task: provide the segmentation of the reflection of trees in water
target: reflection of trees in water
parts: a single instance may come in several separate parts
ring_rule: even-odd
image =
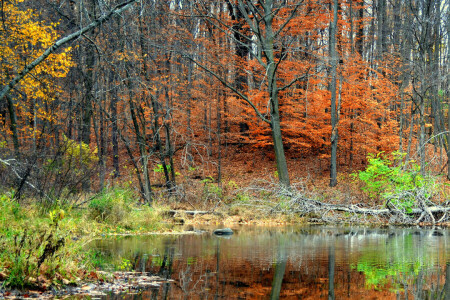
[[[409,289],[409,299],[416,298],[426,299],[425,294],[434,295],[432,299],[449,299],[448,266],[445,270],[445,259],[450,253],[446,243],[448,232],[443,231],[443,235],[426,230],[345,229],[327,228],[317,228],[283,229],[285,233],[281,234],[274,231],[255,230],[253,234],[237,233],[229,241],[206,235],[166,238],[153,239],[146,251],[140,248],[140,253],[147,251],[148,260],[143,254],[138,267],[147,266],[146,271],[163,274],[176,282],[167,284],[159,289],[159,299],[188,299],[269,298],[307,297],[319,299],[366,298],[393,297],[397,293],[401,300],[406,295],[401,289]],[[367,282],[378,277],[390,279],[384,283],[380,281],[376,285],[366,286]],[[399,288],[395,290],[392,279],[396,280]],[[416,277],[422,269],[423,277]],[[436,265],[444,263],[441,269]]]
[[[411,293],[414,299],[423,299],[450,300],[450,263],[447,263],[445,269],[437,268],[433,270],[420,270],[418,275],[411,289]]]
[[[328,249],[328,274],[329,278],[328,297],[329,300],[334,300],[335,298],[334,282],[335,272],[335,248],[333,244],[331,244]]]
[[[273,278],[271,294],[270,298],[271,300],[280,298],[281,289],[284,276],[287,262],[286,249],[286,245],[284,239],[280,239],[279,244],[277,250],[277,255],[275,265],[274,278]]]
[[[398,296],[407,298],[409,294],[414,299],[443,299],[440,295],[443,285],[444,272],[442,267],[448,258],[447,253],[446,240],[442,238],[442,232],[421,230],[422,231],[404,231],[392,232],[384,238],[373,241],[364,245],[360,248],[361,255],[353,259],[352,268],[364,274],[366,289],[386,289],[395,292]],[[431,244],[434,249],[430,248]]]
[[[166,279],[171,279],[173,272],[173,268],[174,254],[175,248],[174,243],[170,240],[167,242],[165,242],[164,254],[163,259],[160,270],[159,269],[158,275]],[[169,282],[165,282],[162,286],[162,299],[168,299],[169,291],[171,285]]]
[[[442,291],[445,297],[444,299],[446,300],[450,300],[450,263],[447,263],[446,266],[446,273],[445,282],[444,286],[443,291]]]

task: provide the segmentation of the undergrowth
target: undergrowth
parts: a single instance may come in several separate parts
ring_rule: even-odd
[[[8,288],[38,288],[45,289],[56,285],[76,283],[81,280],[88,270],[95,270],[98,265],[96,255],[90,255],[84,246],[95,236],[120,233],[138,233],[158,231],[164,228],[159,208],[144,206],[136,206],[137,198],[132,191],[122,188],[116,188],[107,190],[93,198],[86,206],[75,209],[57,204],[50,208],[44,209],[32,204],[22,204],[15,201],[12,192],[5,192],[0,194],[0,284]]]

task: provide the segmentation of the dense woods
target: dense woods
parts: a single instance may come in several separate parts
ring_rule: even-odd
[[[416,161],[422,175],[431,172],[450,178],[449,116],[448,112],[450,40],[448,0],[340,0],[326,1],[304,0],[227,1],[149,0],[132,1],[98,0],[54,0],[40,1],[2,0],[1,5],[1,30],[0,173],[3,190],[13,189],[16,200],[26,194],[51,207],[56,201],[78,202],[80,194],[97,192],[110,185],[126,183],[139,192],[141,202],[151,204],[157,196],[171,197],[181,203],[192,200],[186,191],[195,179],[213,182],[221,186],[224,179],[265,177],[278,180],[288,189],[294,179],[309,177],[313,165],[315,178],[329,177],[329,186],[339,186],[338,173],[347,174],[365,168],[368,154],[398,151],[403,154],[392,163]]]
[[[97,272],[102,264],[101,251],[85,251],[90,239],[107,235],[144,234],[180,229],[174,225],[186,224],[191,234],[205,234],[192,226],[200,224],[310,223],[448,225],[450,221],[450,110],[450,0],[5,0],[0,0],[0,298],[11,294],[10,289],[47,290],[107,278]],[[320,285],[301,280],[314,294],[328,279],[330,299],[334,299],[335,243],[330,241],[328,266],[318,264],[318,274],[328,268],[329,278],[313,275]],[[273,280],[273,295],[280,294],[284,272],[292,268],[282,256],[276,266],[271,258],[264,273]],[[400,272],[375,273],[370,265],[366,274],[399,274],[407,269],[423,278],[417,264],[399,265],[389,257],[385,263]],[[138,268],[125,257],[112,267],[124,271]],[[215,265],[219,268],[219,250],[202,266]],[[162,264],[172,269],[172,258],[164,252]],[[445,291],[449,288],[450,268],[447,261]],[[445,234],[431,230],[427,235],[433,239]],[[350,273],[362,280],[361,269],[352,269]],[[338,238],[326,228],[322,235]],[[144,260],[157,260],[149,253]],[[398,248],[403,258],[407,248]],[[336,272],[338,282],[345,274]],[[413,258],[421,260],[425,253]]]

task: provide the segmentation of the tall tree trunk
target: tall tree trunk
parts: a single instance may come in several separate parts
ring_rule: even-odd
[[[6,97],[8,109],[10,120],[10,129],[12,133],[12,137],[15,155],[17,157],[18,157],[20,152],[18,135],[17,124],[17,117],[13,101],[10,95],[7,94]]]
[[[132,159],[136,169],[136,175],[139,181],[142,199],[147,205],[151,206],[153,202],[153,195],[150,178],[149,169],[149,150],[147,149],[146,132],[146,121],[143,117],[140,124],[138,116],[142,110],[141,105],[146,102],[147,94],[146,96],[143,92],[140,101],[136,101],[138,106],[137,108],[134,98],[137,98],[134,88],[133,80],[127,80],[128,96],[129,96],[128,103],[131,118],[133,125],[134,133],[139,151],[140,158],[139,160],[142,167],[142,175],[143,179],[141,179],[141,174],[139,170],[140,169],[134,159]],[[138,19],[140,53],[142,61],[142,66],[141,75],[144,75],[145,79],[148,80],[147,66],[148,62],[148,57],[145,51],[143,26],[141,16]],[[125,65],[126,78],[134,78],[129,71],[137,68],[133,64],[126,60]],[[133,157],[130,147],[125,143],[127,147],[127,151],[130,157]],[[127,51],[125,42],[122,46],[124,52]]]
[[[146,143],[144,133],[141,133],[137,117],[136,108],[135,104],[133,100],[133,95],[132,89],[133,87],[131,81],[128,82],[129,98],[128,102],[130,111],[131,118],[134,127],[134,131],[136,138],[136,142],[138,145],[139,152],[142,163],[142,167],[144,183],[141,186],[141,193],[145,203],[151,206],[152,202],[152,192],[150,179],[148,169],[148,161],[149,159],[146,147]],[[135,166],[137,170],[137,175],[140,183],[141,181],[141,176],[138,170],[140,169]],[[127,149],[129,155],[132,156],[132,152]],[[129,77],[128,70],[127,72],[127,77]]]
[[[447,115],[447,179],[449,179],[450,181],[450,112],[448,112]],[[450,47],[450,22],[448,21],[447,22],[446,26],[447,36],[447,47],[448,47]],[[446,84],[446,91],[447,99],[450,99],[450,78],[447,77]],[[447,51],[447,73],[450,73],[450,49],[448,48]],[[450,20],[450,11],[448,8],[447,10],[447,20],[448,20]],[[450,293],[448,297],[450,298]]]
[[[96,60],[95,57],[95,50],[94,45],[90,44],[85,47],[86,63],[86,68],[84,82],[84,87],[85,91],[82,102],[81,107],[82,111],[81,130],[81,141],[88,145],[90,144],[91,124],[92,116],[93,112],[92,107],[92,98],[94,79],[94,70]]]
[[[364,12],[364,4],[365,6],[364,0],[361,0],[359,5],[361,6],[357,11],[357,28],[356,33],[355,44],[356,52],[360,54],[361,57],[363,57],[364,51],[363,53],[364,39],[364,28],[363,24]]]
[[[106,168],[105,153],[106,155],[105,146],[105,132],[104,125],[103,110],[100,109],[99,121],[100,125],[99,132],[99,147],[98,153],[99,157],[99,161],[100,169],[99,167],[100,186],[100,190],[103,190],[104,186],[105,179],[106,173]]]
[[[115,82],[115,71],[111,70],[110,78],[111,100],[110,98],[111,133],[111,138],[113,154],[113,167],[114,169],[113,174],[113,178],[118,178],[120,175],[119,156],[118,133],[118,120],[117,113],[118,94],[117,87],[114,86]]]
[[[97,118],[93,118],[93,123],[97,146],[98,151],[97,153],[98,157],[99,175],[99,193],[104,189],[104,185],[106,172],[106,166],[104,156],[105,153],[104,148],[104,115],[102,107],[102,100],[98,100],[98,109],[94,101],[94,108],[93,106],[94,111],[98,111],[99,114]]]
[[[402,5],[401,6],[402,0],[396,0],[394,22],[396,30],[394,30],[394,44],[400,52],[400,57],[402,65],[401,68],[399,92],[400,94],[400,110],[399,133],[399,151],[403,153],[403,147],[404,131],[407,127],[408,122],[404,111],[406,107],[405,100],[405,88],[409,85],[411,77],[410,75],[411,71],[411,66],[410,61],[412,46],[412,39],[410,35],[412,23],[409,9],[403,22],[401,22],[400,16]],[[410,122],[413,122],[413,115],[411,114],[411,118]],[[403,47],[400,48],[401,42],[403,40]]]
[[[268,89],[270,101],[271,128],[278,174],[280,183],[286,187],[290,187],[290,182],[284,148],[282,138],[279,105],[277,81],[276,68],[277,63],[276,63],[274,55],[274,46],[273,42],[275,37],[273,31],[273,15],[272,17],[273,0],[267,0],[264,4],[266,35],[263,39],[263,43],[267,60],[267,69]]]
[[[333,0],[333,19],[330,25],[330,40],[329,49],[331,61],[331,79],[330,83],[331,103],[331,123],[332,127],[331,138],[331,151],[330,174],[330,186],[333,187],[337,185],[337,155],[338,137],[339,139],[337,124],[338,126],[338,115],[336,105],[336,92],[337,72],[338,54],[336,48],[336,40],[338,5],[338,0]]]
[[[187,96],[188,96],[186,101],[187,103],[186,107],[187,113],[186,111],[187,117],[187,126],[186,149],[186,155],[188,163],[188,167],[192,167],[193,163],[192,146],[192,134],[193,132],[191,122],[191,103],[193,103],[192,99],[193,81],[193,65],[192,61],[188,61],[188,87]]]
[[[384,50],[385,52],[386,42],[386,32],[387,32],[386,28],[387,24],[386,19],[386,0],[378,0],[377,5],[377,39],[377,59],[380,60],[383,58]]]

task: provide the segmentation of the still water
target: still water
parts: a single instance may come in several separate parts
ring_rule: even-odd
[[[129,299],[450,299],[450,229],[392,229],[344,228],[313,226],[307,227],[264,228],[260,227],[234,227],[235,234],[227,238],[214,236],[210,230],[200,235],[145,236],[108,239],[97,241],[90,246],[102,255],[102,268],[108,269],[109,265],[121,265],[125,268],[156,274],[174,281],[135,295],[124,295]],[[124,299],[123,295],[109,298]]]

